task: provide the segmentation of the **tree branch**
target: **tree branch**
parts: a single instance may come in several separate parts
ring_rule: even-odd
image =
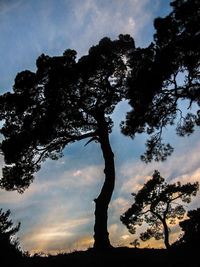
[[[187,193],[183,193],[174,198],[172,198],[170,202],[171,202],[181,197],[185,194]]]
[[[63,139],[53,143],[51,143],[47,146],[43,148],[41,148],[35,147],[36,151],[40,153],[41,153],[37,161],[33,164],[36,165],[42,160],[45,155],[45,153],[50,152],[53,150],[57,150],[55,149],[62,145],[63,145],[63,147],[69,143],[76,141],[79,141],[88,138],[96,137],[97,133],[95,132],[88,132],[90,133],[83,134],[79,136],[74,136],[66,137],[68,138],[63,140]]]
[[[140,214],[143,215],[149,212],[151,212],[150,208],[149,210],[148,210],[144,212]]]

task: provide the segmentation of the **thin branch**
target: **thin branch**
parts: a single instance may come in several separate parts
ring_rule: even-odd
[[[45,154],[48,150],[47,149],[43,151],[40,155],[40,156],[34,164],[34,166],[38,164],[42,159]]]
[[[171,199],[170,202],[171,202],[177,199],[182,197],[182,196],[186,194],[187,193],[183,193],[181,194],[176,197]]]
[[[35,148],[36,151],[41,152],[40,156],[34,164],[35,165],[37,165],[40,161],[41,163],[42,158],[44,157],[45,153],[51,150],[53,150],[57,148],[58,146],[63,145],[63,147],[67,144],[75,141],[79,141],[88,138],[94,137],[98,134],[95,132],[91,132],[89,133],[83,134],[79,136],[72,136],[69,138],[52,143],[47,146],[43,148]]]
[[[180,115],[181,119],[185,119],[183,116],[183,115],[182,111],[178,108],[176,110],[180,112]]]
[[[150,211],[161,221],[163,221],[163,219],[160,214],[159,214],[152,209],[150,207]]]

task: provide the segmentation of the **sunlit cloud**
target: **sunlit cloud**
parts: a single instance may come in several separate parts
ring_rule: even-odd
[[[23,201],[28,198],[34,195],[43,193],[43,194],[47,193],[48,194],[51,189],[54,190],[57,188],[61,188],[65,189],[66,188],[71,189],[79,187],[81,188],[86,187],[92,187],[98,184],[103,181],[104,176],[103,171],[103,166],[88,166],[81,169],[74,169],[65,171],[57,175],[55,179],[38,179],[42,177],[36,177],[36,179],[30,186],[23,194],[19,194],[16,192],[8,192],[2,189],[0,196],[0,202],[6,202],[11,203],[17,201]],[[36,176],[40,176],[39,174]],[[48,173],[47,176],[48,178]]]
[[[115,213],[119,214],[123,212],[126,209],[130,207],[130,201],[121,197],[114,199],[111,203],[109,208]]]
[[[120,191],[123,193],[128,193],[137,192],[146,181],[151,177],[155,169],[160,170],[161,176],[165,177],[167,182],[175,182],[179,181],[183,183],[200,181],[199,169],[200,155],[199,153],[200,149],[200,142],[196,142],[195,146],[192,146],[189,151],[186,147],[181,147],[180,151],[178,148],[177,148],[173,155],[166,161],[157,163],[153,162],[150,164],[145,164],[141,162],[130,161],[123,165],[120,169],[120,175],[124,177],[124,179],[121,179],[121,184]]]
[[[62,250],[68,250],[74,246],[72,245],[76,242],[81,243],[79,240],[79,237],[77,237],[77,228],[84,225],[89,223],[91,220],[91,218],[67,219],[63,222],[58,222],[58,218],[54,218],[55,222],[49,224],[47,219],[41,226],[34,228],[29,232],[22,236],[22,246],[23,246],[29,249],[31,253],[41,252],[48,253],[50,250],[54,255]],[[85,244],[85,245],[90,243],[82,241],[82,245]]]
[[[72,187],[94,186],[94,185],[100,183],[98,182],[103,181],[104,176],[103,171],[103,166],[88,166],[88,167],[76,170],[65,171],[62,175],[60,180],[64,187],[64,185],[66,185]]]

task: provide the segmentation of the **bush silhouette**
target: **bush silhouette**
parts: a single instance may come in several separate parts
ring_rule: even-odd
[[[195,209],[197,210],[191,210],[187,212],[188,219],[185,220],[180,222],[179,224],[181,228],[184,233],[183,233],[178,241],[174,243],[174,246],[179,246],[190,247],[190,248],[194,247],[198,247],[200,242],[200,208]]]
[[[5,212],[4,213],[2,209],[0,209],[0,255],[1,259],[4,259],[13,260],[17,258],[21,258],[22,254],[22,252],[20,251],[18,239],[17,239],[13,236],[18,232],[20,227],[20,223],[19,222],[17,226],[13,226],[13,223],[11,219],[9,219],[10,213],[11,213],[9,209]]]

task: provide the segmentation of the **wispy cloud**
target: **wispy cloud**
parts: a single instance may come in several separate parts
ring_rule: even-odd
[[[129,193],[134,192],[139,190],[141,186],[143,186],[144,182],[151,177],[155,169],[159,170],[162,176],[167,179],[168,182],[175,182],[179,180],[183,183],[189,182],[200,181],[199,169],[200,155],[197,151],[200,151],[200,142],[197,141],[194,146],[190,147],[189,151],[187,147],[187,141],[186,143],[186,147],[183,146],[180,150],[177,149],[175,153],[165,162],[159,162],[157,163],[153,162],[147,165],[141,162],[130,161],[123,165],[119,170],[121,175],[121,176],[125,178],[120,180],[121,184],[120,191],[124,193]]]
[[[147,24],[149,24],[152,20],[152,13],[153,5],[150,9],[150,1],[148,0],[139,1],[135,0],[119,1],[106,1],[100,2],[96,0],[88,0],[84,1],[75,1],[74,12],[75,18],[74,27],[75,29],[82,28],[82,30],[79,34],[79,38],[82,40],[78,47],[80,54],[87,52],[88,47],[98,42],[100,38],[105,36],[112,37],[117,37],[121,33],[126,33],[130,34],[137,39]],[[72,45],[77,46],[76,39],[71,40]],[[153,3],[156,4],[157,0]]]
[[[82,249],[88,244],[92,245],[93,241],[92,237],[93,233],[94,208],[93,199],[98,196],[102,184],[103,172],[102,166],[89,166],[84,168],[72,169],[64,172],[57,175],[56,179],[45,180],[36,178],[32,185],[21,195],[15,192],[7,192],[3,190],[0,191],[0,201],[1,205],[4,209],[11,208],[12,216],[15,222],[21,221],[22,225],[21,229],[18,235],[20,239],[23,249],[37,252],[40,251],[55,253],[59,251],[68,251],[78,246]]]
[[[56,2],[51,0],[47,1],[32,0],[28,1],[21,0],[15,1],[8,1],[2,0],[0,3],[0,32],[3,42],[1,42],[0,47],[2,54],[0,69],[3,78],[0,79],[0,90],[7,90],[11,88],[16,73],[24,69],[28,69],[35,70],[35,61],[40,54],[44,53],[51,56],[56,55],[61,55],[65,49],[69,48],[77,50],[79,57],[86,53],[91,46],[97,44],[100,39],[105,36],[116,38],[121,33],[130,33],[136,40],[138,45],[144,45],[152,39],[153,23],[153,17],[158,14],[160,0],[149,1],[151,0],[130,0],[124,1],[118,0],[104,1],[92,0],[58,1]],[[5,63],[7,67],[5,70]]]
[[[32,229],[22,237],[22,245],[32,253],[41,252],[56,254],[56,253],[72,249],[75,242],[84,243],[80,245],[88,245],[88,242],[79,241],[79,237],[77,235],[78,229],[83,226],[87,224],[91,221],[91,218],[81,218],[75,219],[65,218],[65,221],[62,222],[57,219],[59,218],[54,218],[54,222],[49,223],[47,219],[45,219],[45,224],[38,227]]]

